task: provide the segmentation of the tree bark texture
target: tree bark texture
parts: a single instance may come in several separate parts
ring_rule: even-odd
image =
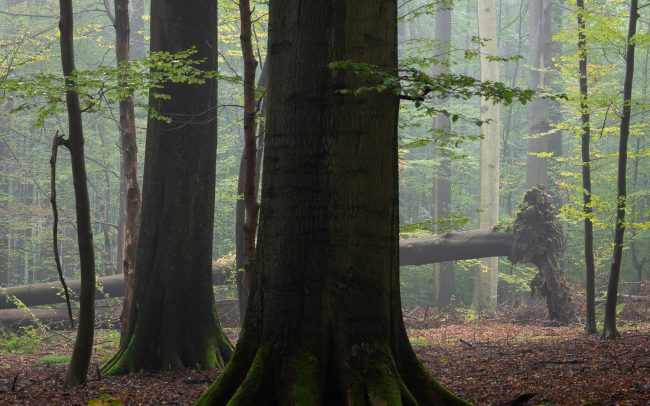
[[[499,106],[483,98],[481,102],[481,109],[480,120],[487,122],[480,128],[483,135],[480,146],[480,213],[479,228],[487,229],[497,224],[499,213],[499,181],[500,177],[499,146],[499,129],[500,111]],[[488,60],[488,56],[498,56],[496,21],[496,0],[479,0],[478,5],[478,20],[479,36],[486,41],[480,51],[481,81],[499,81],[499,66],[497,62]],[[484,258],[475,274],[473,299],[472,306],[478,310],[495,308],[497,303],[498,268],[498,258]]]
[[[215,311],[211,275],[216,150],[216,81],[211,79],[202,84],[166,83],[162,90],[169,98],[150,97],[150,107],[170,121],[163,121],[149,115],[147,131],[140,231],[137,255],[133,299],[129,313],[128,338],[117,353],[103,368],[103,374],[117,374],[149,368],[154,369],[173,369],[191,367],[213,368],[224,364],[230,357],[232,348],[223,332]],[[199,67],[207,72],[216,70],[217,32],[217,1],[155,1],[151,4],[151,50],[173,53],[195,47],[195,58],[204,60]]]
[[[625,221],[627,193],[626,189],[627,161],[629,130],[631,115],[631,105],[634,71],[635,43],[633,39],[636,33],[636,27],[639,16],[637,0],[631,0],[626,53],[626,65],[623,95],[623,106],[620,127],[617,186],[617,211],[614,238],[614,248],[607,292],[607,300],[605,309],[604,326],[602,337],[606,339],[613,339],[619,336],[616,325],[616,309],[620,271],[623,250],[624,236],[626,226]]]
[[[121,317],[121,340],[126,339],[129,314],[133,293],[133,279],[135,268],[138,238],[140,223],[140,208],[141,196],[137,173],[137,151],[135,117],[133,95],[129,96],[119,102],[120,121],[121,163],[123,169],[124,199],[124,216],[122,250],[122,262],[118,265],[122,270],[125,281],[124,297]],[[116,59],[119,67],[127,67],[130,59],[129,51],[130,47],[130,33],[128,0],[115,0]]]
[[[94,333],[95,269],[93,238],[90,216],[90,207],[87,184],[87,177],[85,165],[83,129],[79,97],[70,78],[75,68],[73,38],[73,6],[71,0],[60,0],[60,20],[59,24],[62,68],[66,86],[66,103],[68,118],[68,147],[70,151],[75,199],[77,233],[80,258],[80,273],[81,277],[80,300],[80,312],[77,333],[72,355],[65,379],[66,386],[77,386],[85,383],[92,350]]]
[[[449,147],[435,147],[438,164],[434,180],[434,233],[439,231],[435,220],[444,221],[449,216],[451,204],[451,161]],[[436,67],[437,74],[449,74],[449,56],[451,40],[452,11],[449,5],[436,12],[435,17],[435,37],[438,42],[438,63]],[[443,308],[449,305],[454,292],[454,263],[443,262],[434,265],[435,287],[435,303],[438,308]],[[451,122],[448,116],[439,113],[434,120],[434,128],[447,132],[451,130]]]
[[[398,267],[397,124],[398,98],[393,92],[373,93],[356,96],[338,94],[335,90],[372,84],[371,80],[327,68],[331,61],[346,60],[374,64],[393,73],[397,68],[396,20],[398,7],[395,0],[347,0],[334,2],[321,0],[291,0],[281,3],[270,2],[268,116],[258,246],[249,308],[233,360],[197,404],[310,404],[466,404],[437,384],[418,360],[409,344],[401,316]]]
[[[596,322],[595,299],[595,268],[593,242],[593,224],[592,220],[593,214],[591,199],[592,188],[591,183],[590,138],[590,112],[588,100],[588,78],[587,74],[588,54],[587,41],[585,32],[586,24],[586,13],[584,0],[577,0],[578,43],[579,57],[579,78],[581,121],[581,157],[583,196],[584,228],[584,247],[586,278],[586,308],[585,333],[592,334],[597,333]]]
[[[549,71],[552,66],[551,61],[551,0],[529,0],[529,49],[530,81],[529,88],[538,91],[543,91],[548,85]],[[548,186],[548,158],[538,154],[549,152],[549,143],[550,103],[549,99],[535,98],[528,105],[528,145],[526,183],[527,189],[541,185]]]

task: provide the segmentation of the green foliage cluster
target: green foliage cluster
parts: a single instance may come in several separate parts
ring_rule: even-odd
[[[0,353],[8,354],[13,353],[19,353],[28,354],[35,353],[41,346],[43,337],[42,330],[38,328],[29,326],[30,327],[21,327],[18,332],[0,330]]]

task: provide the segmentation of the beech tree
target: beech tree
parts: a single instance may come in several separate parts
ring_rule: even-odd
[[[499,125],[500,109],[498,105],[486,98],[481,98],[481,120],[485,122],[481,128],[483,136],[480,148],[480,227],[486,229],[492,227],[497,223],[499,214],[499,181],[500,177],[499,146]],[[499,67],[496,61],[490,60],[490,56],[498,56],[496,21],[496,0],[480,0],[478,4],[478,19],[479,35],[484,43],[481,52],[480,62],[481,66],[481,81],[499,82]],[[472,306],[478,310],[496,307],[497,301],[498,269],[498,258],[486,258],[481,260],[480,266],[475,273],[474,292]]]
[[[222,374],[201,398],[198,404],[417,404],[466,404],[437,383],[418,360],[408,342],[400,308],[398,261],[397,130],[398,98],[393,89],[359,95],[341,94],[336,90],[374,84],[374,80],[361,78],[346,70],[329,70],[328,63],[343,60],[372,64],[395,74],[397,67],[396,0],[322,1],[291,0],[270,3],[268,115],[258,245],[249,307],[234,357]],[[306,236],[296,242],[295,235]]]
[[[435,150],[439,162],[434,180],[434,214],[434,232],[440,228],[435,220],[442,221],[449,216],[451,203],[451,161],[449,147],[444,146]],[[440,60],[436,66],[436,74],[444,74],[449,73],[449,54],[451,46],[451,37],[452,15],[451,5],[447,5],[435,13],[435,34],[438,45],[437,53]],[[454,291],[454,264],[450,262],[442,262],[434,266],[435,278],[435,300],[438,307],[443,308],[449,305]],[[438,114],[434,120],[434,125],[437,130],[446,132],[451,130],[451,121],[449,117],[443,114]]]
[[[552,4],[551,0],[529,0],[530,52],[529,56],[531,88],[537,91],[544,91],[548,85],[549,71],[552,65],[551,56],[551,8]],[[549,137],[547,133],[550,128],[550,99],[535,97],[528,105],[528,146],[526,180],[527,189],[542,185],[548,186],[548,157],[543,154],[549,152]]]
[[[126,339],[116,354],[101,370],[106,374],[116,374],[148,368],[169,369],[200,366],[207,369],[222,366],[230,358],[232,347],[223,332],[216,314],[211,274],[216,148],[216,80],[208,79],[199,84],[165,82],[162,91],[166,97],[150,95],[149,105],[156,113],[150,113],[147,127],[141,221],[133,294]],[[217,1],[168,1],[154,0],[151,5],[151,50],[171,53],[194,48],[196,53],[193,57],[203,62],[198,66],[205,71],[216,71]]]

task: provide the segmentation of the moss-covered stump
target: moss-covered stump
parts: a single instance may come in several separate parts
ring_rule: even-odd
[[[532,189],[526,192],[523,202],[520,206],[513,225],[514,242],[510,260],[514,263],[524,262],[534,264],[538,269],[538,273],[531,282],[531,290],[533,294],[538,291],[546,298],[549,318],[562,324],[567,324],[574,319],[574,315],[571,300],[570,288],[560,265],[565,245],[562,227],[557,218],[558,210],[554,204],[551,196],[541,187]]]

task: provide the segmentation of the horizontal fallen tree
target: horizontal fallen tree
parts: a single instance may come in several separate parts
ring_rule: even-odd
[[[509,256],[513,246],[514,237],[512,233],[483,230],[470,230],[472,231],[452,232],[432,237],[404,240],[400,241],[400,265],[421,265],[441,262],[497,256]],[[27,324],[32,317],[29,312],[18,307],[27,307],[65,303],[60,282],[53,282],[14,286],[0,290],[0,326],[15,326]],[[97,300],[120,297],[124,295],[124,278],[122,274],[97,278],[98,288],[96,292]],[[48,324],[67,320],[66,309],[31,309],[33,316]],[[229,283],[228,274],[233,270],[226,268],[213,268],[213,285],[221,285]],[[78,294],[80,286],[79,280],[69,280],[67,285],[74,298]]]
[[[510,256],[515,238],[512,232],[501,232],[481,229],[459,232],[450,232],[432,237],[406,240],[400,241],[400,265],[420,265],[452,261],[489,257]]]
[[[25,306],[29,307],[43,305],[65,303],[62,293],[62,288],[60,282],[54,282],[40,283],[25,285],[21,285],[0,289],[0,309],[14,309]],[[124,296],[124,276],[120,274],[109,276],[101,277],[97,279],[97,289],[95,295],[97,300],[119,297]],[[227,283],[229,269],[221,268],[213,268],[213,285],[222,285]],[[78,295],[80,287],[80,280],[71,280],[66,282],[73,298]],[[0,311],[0,322],[2,322],[1,317],[2,313]]]
[[[0,311],[0,327],[11,330],[16,330],[24,326],[33,326],[41,323],[46,324],[48,328],[57,329],[70,329],[67,307],[59,308],[37,308],[5,309]],[[119,307],[104,306],[100,307],[96,307],[95,328],[118,328],[120,321],[119,317],[120,311]],[[233,318],[233,316],[238,316],[237,305],[237,300],[221,300],[216,302],[216,308],[223,326],[226,327],[237,327],[239,323],[238,317]],[[78,308],[73,308],[73,316],[76,320],[78,316]]]
[[[413,239],[400,241],[400,265],[420,265],[440,262],[497,256],[509,256],[513,246],[513,234],[486,230],[472,230],[461,232],[452,232],[428,238]],[[29,307],[50,304],[65,303],[60,282],[52,282],[23,285],[0,289],[0,309],[13,309],[23,306]],[[98,300],[124,296],[124,275],[113,275],[98,278],[98,288],[95,295]],[[213,273],[213,285],[221,285],[226,283],[230,269],[224,268],[214,268]],[[79,294],[80,280],[71,280],[66,282],[73,296]]]
[[[560,268],[560,260],[564,247],[561,227],[556,218],[558,209],[552,204],[551,197],[541,189],[536,188],[527,192],[513,225],[513,231],[475,230],[448,233],[426,238],[400,240],[399,244],[400,266],[421,265],[442,262],[491,257],[505,256],[515,263],[521,262],[534,264],[538,269],[538,273],[531,283],[532,292],[539,291],[547,300],[550,318],[564,324],[568,323],[573,317],[569,288]],[[0,290],[0,309],[10,309],[24,306],[28,307],[42,305],[64,303],[59,282],[16,286]],[[124,296],[124,280],[122,274],[98,278],[97,299]],[[228,275],[233,269],[225,268],[213,268],[213,285],[220,285],[229,283]],[[79,289],[79,280],[68,281],[68,288],[77,295]],[[42,321],[51,319],[46,312],[54,309],[41,309]],[[0,310],[0,326],[7,325],[5,321],[5,310]]]

